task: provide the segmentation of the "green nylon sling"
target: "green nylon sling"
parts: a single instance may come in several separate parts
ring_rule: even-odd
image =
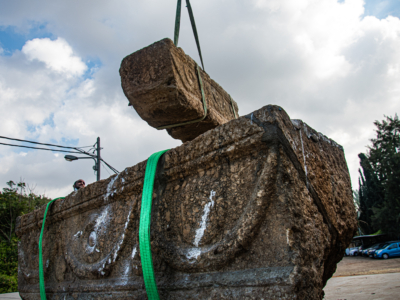
[[[198,119],[186,122],[158,127],[158,130],[171,128],[185,125],[203,121],[207,115],[207,105],[205,99],[202,82],[199,70],[197,65],[197,73],[200,85],[204,110],[204,116]],[[205,71],[198,35],[193,12],[191,5],[189,0],[186,0],[186,3],[193,32],[195,38],[196,44],[201,62],[204,71]],[[174,37],[174,44],[177,48],[179,37],[180,28],[181,12],[181,0],[177,0],[177,5],[175,22]],[[232,102],[232,98],[229,96],[231,101],[231,105],[233,110],[234,116],[237,120],[238,117]]]
[[[42,253],[42,242],[43,234],[45,226],[45,222],[47,213],[50,206],[54,201],[59,199],[63,199],[66,197],[61,197],[54,199],[49,202],[46,207],[43,219],[42,227],[39,239],[39,277],[40,295],[40,299],[42,300],[46,300],[46,296],[44,278],[43,262]]]
[[[150,231],[152,200],[154,182],[158,160],[168,149],[154,153],[150,156],[147,162],[144,180],[142,196],[141,207],[139,230],[139,244],[143,275],[147,295],[149,300],[160,300],[155,280],[154,272],[151,249]]]
[[[196,27],[193,13],[191,5],[189,0],[186,0],[186,4],[188,9],[189,16],[192,28],[200,58],[203,70],[204,71],[205,71],[201,52],[200,44]],[[181,6],[181,0],[177,0],[177,6],[175,22],[174,38],[174,42],[175,46],[178,46],[179,33],[180,29]]]

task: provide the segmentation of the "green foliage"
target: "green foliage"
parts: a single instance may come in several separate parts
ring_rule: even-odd
[[[353,202],[356,210],[358,222],[358,230],[356,235],[363,235],[363,231],[360,229],[363,227],[362,224],[366,223],[358,218],[361,216],[360,199],[360,194],[358,190],[353,190]]]
[[[372,209],[374,213],[373,219],[373,223],[377,227],[381,228],[384,232],[394,237],[398,236],[400,233],[400,157],[398,152],[393,158],[392,162],[394,168],[392,172],[388,174],[387,181],[385,185],[385,198],[383,204],[374,206]]]
[[[388,117],[381,122],[375,121],[377,137],[371,140],[372,144],[369,148],[368,156],[363,153],[359,154],[360,162],[363,172],[360,171],[360,186],[359,191],[360,208],[361,212],[359,220],[364,222],[360,224],[367,235],[380,230],[394,237],[398,236],[400,232],[400,120],[396,114],[394,118]]]
[[[26,184],[23,182],[15,183],[12,181],[8,181],[7,186],[0,194],[0,293],[16,292],[18,288],[17,285],[18,259],[18,240],[15,234],[15,230],[17,218],[42,206],[52,200],[43,196],[38,196],[31,190],[26,194]]]
[[[363,172],[359,169],[360,176],[359,183],[360,187],[358,192],[359,196],[360,206],[359,225],[362,230],[363,234],[371,234],[379,229],[374,227],[372,222],[372,218],[373,214],[372,207],[382,203],[384,195],[384,191],[381,184],[375,174],[373,170],[370,162],[366,155],[360,152],[359,156],[360,160],[360,164],[362,168]]]
[[[10,276],[0,273],[0,294],[5,293],[10,293],[17,292],[18,290],[18,283],[17,276]]]
[[[36,209],[49,202],[52,199],[42,196],[37,196],[31,190],[28,195],[25,191],[26,187],[25,183],[21,182],[16,184],[12,181],[7,182],[8,188],[3,188],[3,192],[0,192],[0,241],[4,240],[10,243],[15,234],[15,230],[16,220],[18,216],[21,216]]]
[[[360,196],[358,191],[357,190],[353,190],[353,200],[354,204],[357,214],[359,214],[360,210]]]
[[[7,293],[16,292],[18,289],[17,283],[18,261],[18,250],[17,246],[18,240],[14,237],[10,243],[6,242],[1,242],[0,245],[0,293]]]
[[[383,234],[382,230],[378,230],[378,231],[370,235],[378,235]]]

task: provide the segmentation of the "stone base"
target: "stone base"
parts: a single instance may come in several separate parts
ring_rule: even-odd
[[[324,286],[333,273],[356,229],[356,218],[349,175],[342,148],[333,141],[318,133],[301,121],[292,121],[279,106],[267,106],[249,115],[229,122],[205,133],[195,139],[165,153],[158,165],[153,198],[151,234],[155,276],[161,299],[322,299]],[[47,299],[146,299],[141,268],[138,234],[141,197],[146,160],[108,179],[96,182],[54,203],[49,212],[43,242]],[[21,240],[19,251],[19,290],[23,299],[39,299],[37,243],[45,207],[21,217],[18,222],[17,233]]]

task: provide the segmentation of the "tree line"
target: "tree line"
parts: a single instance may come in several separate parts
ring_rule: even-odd
[[[368,235],[369,234],[384,233],[393,238],[400,238],[400,121],[396,113],[395,117],[390,117],[386,116],[381,122],[375,120],[376,132],[376,138],[371,139],[372,145],[369,146],[367,152],[359,154],[361,168],[359,170],[359,189],[354,192],[355,205],[358,210],[358,219],[360,234]]]
[[[0,293],[18,292],[17,280],[18,266],[18,240],[15,234],[16,221],[17,217],[21,216],[34,210],[39,208],[43,205],[48,203],[51,199],[34,193],[34,189],[30,188],[23,182],[16,183],[12,181],[7,182],[7,187],[0,191]]]

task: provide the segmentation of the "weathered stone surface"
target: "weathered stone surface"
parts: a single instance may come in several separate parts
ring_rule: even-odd
[[[175,47],[171,40],[166,38],[149,46],[131,54],[123,59],[120,69],[121,81],[124,93],[139,115],[143,119],[151,126],[156,128],[162,126],[176,124],[201,118],[204,114],[203,106],[195,61],[184,53],[183,49]],[[206,118],[201,122],[168,129],[168,133],[174,138],[184,142],[189,141],[203,133],[235,118],[229,94],[213,80],[199,67],[204,89],[208,112]],[[238,107],[235,101],[232,102],[238,116]]]
[[[332,275],[356,229],[356,219],[349,176],[343,150],[338,144],[312,129],[300,120],[291,120],[279,106],[267,106],[249,115],[234,120],[207,132],[193,140],[167,152],[159,162],[154,191],[151,234],[156,281],[162,299],[322,299],[324,285]],[[146,299],[141,268],[138,234],[141,197],[146,161],[123,171],[120,175],[94,183],[62,200],[56,201],[49,212],[43,242],[47,299]],[[37,242],[44,212],[43,208],[19,218],[17,232],[21,240],[19,251],[19,291],[23,299],[39,299]]]

